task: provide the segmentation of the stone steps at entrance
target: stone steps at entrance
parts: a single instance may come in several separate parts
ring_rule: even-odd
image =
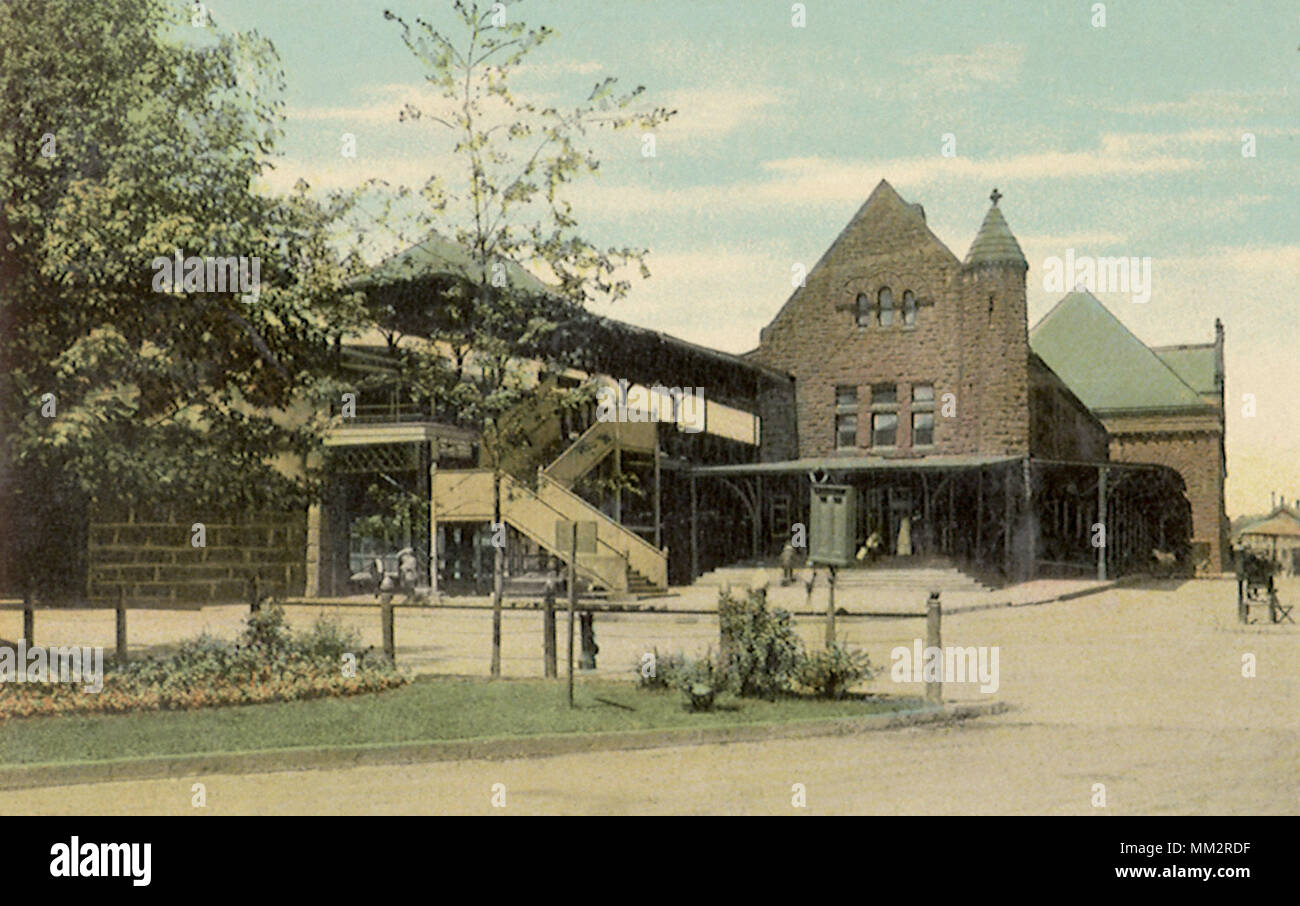
[[[993,590],[994,586],[988,585],[962,571],[955,566],[926,563],[913,566],[881,563],[871,566],[843,568],[837,574],[837,588],[865,588],[983,592]],[[765,565],[761,566],[732,566],[715,569],[696,580],[695,585],[748,587],[753,583],[757,569],[761,570],[769,585],[779,585],[782,573],[780,566]],[[796,580],[801,582],[807,579],[810,570],[806,565],[796,568]],[[827,575],[826,567],[819,567],[817,581],[819,586],[825,586]]]

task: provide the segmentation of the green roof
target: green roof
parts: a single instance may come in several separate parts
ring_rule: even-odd
[[[1152,348],[1159,358],[1193,389],[1202,394],[1217,394],[1216,378],[1215,347],[1211,344],[1204,344]]]
[[[972,265],[995,263],[1013,263],[1028,267],[1027,262],[1019,245],[995,201],[987,214],[968,253],[965,264]]]
[[[473,257],[460,245],[435,232],[419,243],[386,259],[355,282],[358,287],[389,284],[438,276],[458,276],[476,283],[479,279],[478,266]],[[526,269],[510,261],[504,261],[504,271],[509,285],[515,288],[537,293],[551,293],[551,289]]]
[[[1128,330],[1099,300],[1085,290],[1067,295],[1031,330],[1029,336],[1032,349],[1070,388],[1080,400],[1094,412],[1204,408],[1207,404],[1172,368]]]

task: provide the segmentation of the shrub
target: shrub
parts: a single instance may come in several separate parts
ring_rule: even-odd
[[[351,653],[359,653],[361,641],[359,632],[354,628],[344,626],[337,620],[318,618],[309,630],[294,640],[295,646],[302,655],[310,659],[336,664],[340,663],[344,654]]]
[[[688,706],[694,711],[712,711],[715,696],[726,687],[725,681],[711,655],[705,657],[692,661],[685,661],[676,671],[672,679],[673,685],[685,695]]]
[[[794,630],[790,613],[782,609],[768,610],[764,591],[750,591],[741,599],[728,590],[720,591],[718,608],[723,648],[720,659],[729,686],[741,696],[770,698],[793,690],[803,645]]]
[[[266,604],[246,617],[246,627],[239,637],[239,647],[257,649],[264,653],[278,653],[288,651],[292,646],[292,638],[285,620],[284,607],[274,604]]]
[[[866,652],[852,650],[835,641],[829,648],[803,654],[799,661],[798,678],[800,684],[810,689],[823,698],[841,698],[846,690],[854,684],[873,675],[874,671]]]
[[[655,690],[677,688],[678,676],[687,664],[687,659],[682,652],[660,655],[657,648],[653,650],[654,668],[647,676],[643,661],[638,661],[633,669],[637,673],[639,688]]]

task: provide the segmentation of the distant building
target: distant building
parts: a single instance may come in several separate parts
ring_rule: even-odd
[[[1248,519],[1233,532],[1233,540],[1235,544],[1276,562],[1293,575],[1300,572],[1300,513],[1283,503],[1267,515]]]

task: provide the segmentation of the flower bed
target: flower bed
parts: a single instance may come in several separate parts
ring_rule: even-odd
[[[228,643],[205,635],[182,642],[175,653],[113,666],[105,671],[102,690],[96,693],[85,692],[82,684],[41,683],[0,683],[0,721],[17,717],[115,713],[156,710],[179,710],[354,695],[396,688],[408,682],[386,658],[361,650],[358,636],[334,623],[319,620],[306,634],[293,635],[283,620],[283,608],[271,607],[251,615],[237,643]]]

